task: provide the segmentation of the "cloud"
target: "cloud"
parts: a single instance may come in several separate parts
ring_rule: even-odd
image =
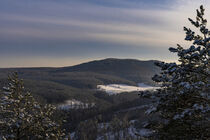
[[[132,23],[132,21],[127,21],[121,22],[116,18],[114,22],[112,19],[106,21],[106,23],[99,21],[91,21],[84,19],[69,19],[68,17],[64,18],[44,17],[32,17],[16,15],[0,15],[1,19],[5,20],[9,22],[15,22],[20,24],[20,27],[16,24],[2,29],[2,36],[5,36],[5,34],[12,35],[16,38],[24,37],[28,39],[29,37],[34,38],[59,39],[63,40],[68,39],[91,39],[93,36],[96,40],[98,37],[101,41],[102,34],[107,35],[114,36],[118,35],[121,36],[125,36],[123,40],[125,41],[128,40],[128,43],[132,44],[132,39],[128,37],[127,40],[125,37],[130,36],[135,38],[139,38],[139,40],[149,40],[145,38],[151,38],[150,43],[152,38],[160,36],[157,34],[167,32],[167,26],[165,26],[169,23],[161,19],[163,15],[162,11],[137,10],[127,9],[117,9],[123,14],[127,17],[132,17],[133,15],[133,20],[138,20],[139,19],[143,21],[136,23]],[[100,36],[94,36],[100,33]],[[115,41],[122,42],[119,40],[115,40]],[[156,12],[157,16],[154,16]],[[107,42],[107,36],[105,39]],[[133,44],[137,44],[134,41]],[[103,14],[107,14],[106,12]]]
[[[81,59],[108,57],[133,57],[143,59],[157,59],[157,58],[169,60],[170,53],[167,53],[167,48],[173,46],[177,43],[185,45],[190,44],[183,41],[184,37],[184,33],[182,29],[184,25],[189,26],[191,25],[187,22],[187,17],[195,17],[195,10],[202,2],[206,8],[210,5],[210,2],[206,1],[177,0],[172,2],[168,0],[154,0],[150,1],[142,0],[100,0],[63,0],[59,1],[53,0],[35,0],[22,0],[15,2],[12,0],[0,1],[0,48],[1,50],[0,55],[7,54],[7,56],[12,56],[15,52],[17,57],[27,53],[27,57],[37,56],[41,57],[45,56],[52,57],[68,57],[68,54],[76,60],[79,55],[84,56]],[[39,59],[33,61],[38,63]],[[161,58],[157,56],[161,54]],[[209,13],[208,8],[206,13]],[[170,58],[175,60],[175,57]]]

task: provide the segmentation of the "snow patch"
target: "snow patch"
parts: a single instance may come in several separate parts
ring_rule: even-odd
[[[64,104],[60,104],[59,103],[58,108],[62,110],[77,109],[82,109],[91,108],[95,106],[95,103],[86,103],[73,99],[71,100],[64,101],[66,102]]]
[[[102,85],[98,85],[97,88],[99,90],[104,91],[110,95],[119,94],[125,92],[143,91],[150,90],[155,90],[159,88],[160,87],[155,87],[147,85],[143,83],[139,83],[138,86],[131,86],[123,84],[116,84]]]

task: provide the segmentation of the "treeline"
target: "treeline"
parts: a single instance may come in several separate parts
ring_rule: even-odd
[[[150,100],[144,100],[140,98],[136,98],[136,99],[124,102],[118,103],[120,104],[113,105],[109,107],[98,106],[97,104],[93,107],[92,108],[76,109],[73,108],[68,110],[64,110],[62,111],[65,116],[68,125],[64,125],[67,130],[74,131],[80,122],[83,121],[94,118],[95,117],[101,116],[100,119],[101,122],[108,122],[116,115],[123,116],[127,114],[128,120],[140,118],[139,117],[144,115],[144,111],[146,107],[144,107],[145,105],[150,103],[152,101]],[[111,97],[112,98],[116,98],[112,96],[109,96],[112,101]],[[114,95],[114,96],[119,97],[119,96]],[[132,111],[136,113],[132,113],[131,111]],[[130,111],[129,110],[130,108],[132,110]],[[129,114],[126,113],[128,113],[129,111]]]

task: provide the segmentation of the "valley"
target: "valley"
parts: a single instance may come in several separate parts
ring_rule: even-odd
[[[140,98],[139,93],[142,91],[148,91],[152,92],[159,88],[150,78],[161,71],[153,63],[157,61],[144,61],[129,59],[118,59],[108,58],[110,59],[98,60],[89,62],[74,66],[58,68],[10,68],[0,69],[0,83],[2,87],[4,86],[8,75],[13,72],[17,72],[20,78],[23,79],[26,91],[30,91],[37,100],[43,104],[52,104],[56,106],[58,110],[56,117],[65,119],[66,121],[64,128],[69,132],[78,132],[82,122],[96,120],[100,124],[111,122],[114,117],[116,117],[121,120],[125,117],[128,122],[134,120],[139,123],[137,130],[135,126],[135,131],[143,131],[141,128],[143,124],[142,123],[147,120],[147,116],[145,116],[144,111],[148,108],[147,104],[151,104],[152,100]],[[108,135],[110,130],[106,130]],[[113,135],[109,136],[113,138]]]

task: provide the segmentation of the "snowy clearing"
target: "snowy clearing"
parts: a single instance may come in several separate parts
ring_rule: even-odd
[[[131,86],[123,84],[116,84],[102,85],[98,85],[97,88],[99,90],[104,91],[110,95],[118,94],[120,93],[127,92],[142,91],[151,90],[155,90],[159,88],[160,87],[155,87],[147,85],[143,83],[139,83],[138,86]]]
[[[95,103],[86,103],[73,99],[72,100],[68,100],[64,102],[66,103],[58,105],[58,108],[62,110],[77,109],[83,109],[90,108],[95,106]]]

